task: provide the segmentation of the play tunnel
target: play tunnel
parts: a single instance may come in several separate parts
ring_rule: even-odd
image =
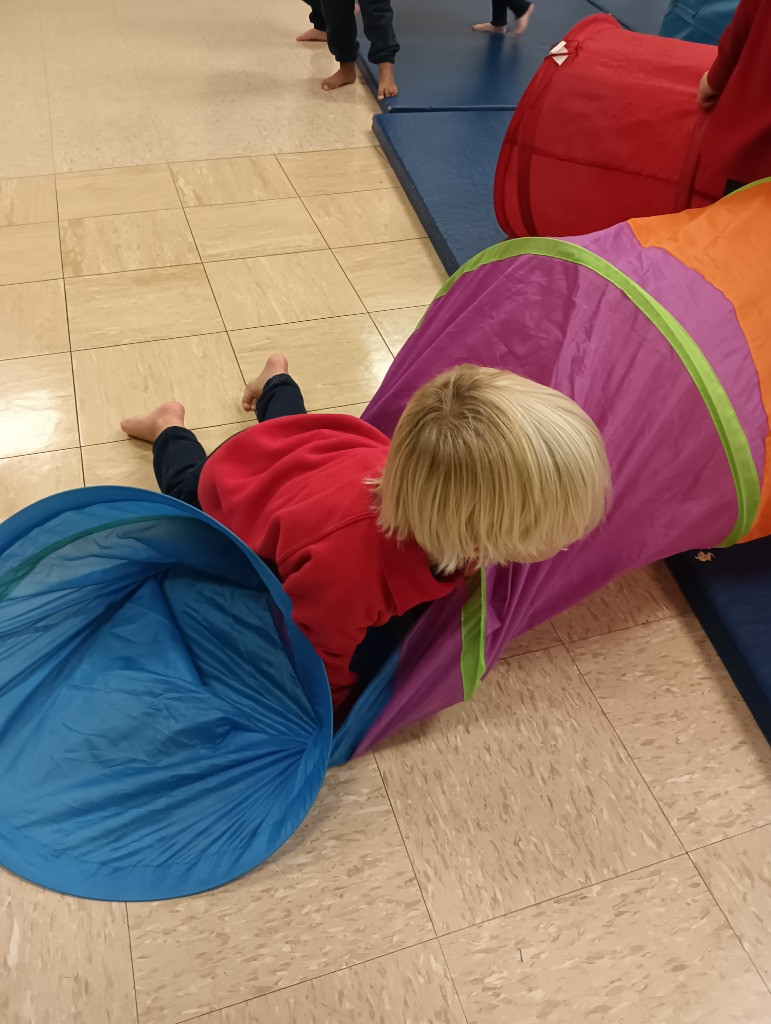
[[[391,368],[364,417],[389,436],[413,391],[443,370],[468,361],[514,371],[568,394],[594,419],[604,438],[612,471],[613,500],[605,523],[587,538],[544,563],[494,567],[388,634],[371,636],[356,657],[367,685],[343,726],[333,735],[330,695],[321,662],[292,622],[289,602],[274,575],[237,538],[201,512],[159,495],[122,488],[89,488],[47,498],[0,526],[0,863],[33,882],[82,897],[136,900],[178,896],[215,887],[258,865],[293,834],[317,796],[328,768],[370,748],[409,724],[472,697],[510,642],[626,572],[688,549],[719,549],[771,532],[771,475],[767,472],[771,399],[771,309],[765,300],[771,231],[771,182],[756,185],[706,208],[630,223],[574,239],[525,239],[503,242],[470,261],[446,284]]]
[[[622,28],[610,15],[598,14],[581,21],[545,59],[517,106],[502,146],[495,177],[494,202],[499,224],[508,237],[570,235],[600,230],[631,218],[653,216],[705,205],[722,195],[726,181],[712,171],[701,144],[708,116],[695,102],[699,80],[715,59],[714,47],[632,32]]]

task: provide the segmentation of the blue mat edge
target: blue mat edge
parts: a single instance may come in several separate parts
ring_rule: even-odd
[[[711,600],[709,590],[701,586],[689,566],[694,554],[689,552],[667,558],[667,566],[740,694],[767,740],[771,743],[771,702],[761,686],[729,629]]]
[[[378,83],[374,71],[374,67],[361,52],[356,60],[363,78],[370,89],[383,114],[444,112],[487,111],[507,111],[515,109],[510,105],[491,104],[481,105],[405,105],[401,104],[397,107],[391,107],[387,100],[381,101],[377,100],[377,93]]]
[[[373,117],[373,131],[408,198],[448,274],[451,275],[458,269],[459,265],[447,240],[442,233],[397,151],[381,127],[380,121],[386,117],[400,116],[406,112],[401,111],[397,114],[380,114]]]

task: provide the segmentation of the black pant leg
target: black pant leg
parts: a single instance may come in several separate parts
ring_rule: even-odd
[[[351,63],[356,60],[358,53],[357,27],[354,11],[354,0],[321,0],[321,7],[327,28],[327,41],[329,49],[335,59],[340,63]]]
[[[360,6],[364,32],[370,44],[368,55],[369,62],[376,65],[383,63],[394,63],[396,54],[400,48],[393,29],[393,12],[390,0],[360,0]]]
[[[256,405],[256,416],[259,422],[263,422],[287,416],[305,414],[306,410],[301,390],[289,374],[278,374],[268,380],[261,396]]]
[[[326,22],[324,18],[321,6],[321,0],[304,0],[311,8],[309,16],[309,20],[313,28],[319,31],[326,31]]]
[[[507,6],[514,15],[516,19],[519,19],[527,13],[531,5],[530,0],[508,0]]]
[[[170,427],[163,431],[153,445],[153,462],[156,479],[162,493],[178,499],[199,509],[198,486],[200,475],[207,458],[205,450],[193,433],[184,427]],[[279,374],[268,381],[256,407],[257,420],[261,422],[281,417],[306,413],[303,397],[298,384],[287,374]]]
[[[507,0],[492,0],[492,7],[491,24],[496,27],[506,27],[508,20],[508,4]]]
[[[724,197],[744,187],[745,183],[740,182],[732,179],[728,179],[725,188],[724,193]]]
[[[198,481],[207,456],[201,444],[192,432],[183,427],[169,427],[160,434],[153,446],[153,464],[157,482],[162,493],[176,498],[196,508],[200,508],[198,497]]]

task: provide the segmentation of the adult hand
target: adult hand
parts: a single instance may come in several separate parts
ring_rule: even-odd
[[[707,73],[705,72],[700,81],[697,94],[697,101],[700,106],[705,109],[711,109],[715,104],[719,94],[710,86]]]

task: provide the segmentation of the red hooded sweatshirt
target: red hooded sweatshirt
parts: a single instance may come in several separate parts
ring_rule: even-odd
[[[380,531],[366,480],[380,475],[391,443],[381,432],[352,416],[312,414],[283,417],[254,426],[231,438],[207,460],[200,478],[198,496],[202,509],[245,541],[260,558],[275,567],[293,606],[293,618],[325,663],[336,711],[346,711],[355,696],[356,676],[350,669],[351,657],[369,627],[380,625],[418,605],[445,596],[458,585],[458,579],[440,580],[433,575],[424,552],[414,542],[398,543]]]
[[[741,0],[732,21],[720,39],[717,58],[708,73],[708,81],[713,90],[720,93],[705,134],[704,149],[728,179],[748,183],[771,175],[771,0]]]

